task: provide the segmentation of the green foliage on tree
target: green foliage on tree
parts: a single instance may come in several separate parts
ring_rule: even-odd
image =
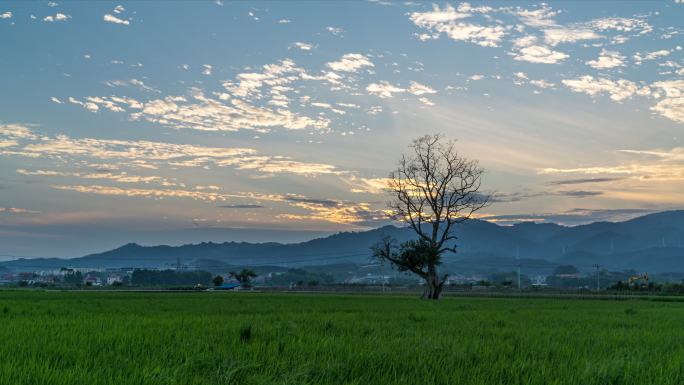
[[[194,286],[198,284],[207,286],[211,283],[212,279],[211,273],[204,271],[195,271],[159,270],[136,269],[133,273],[131,279],[131,284],[139,286]]]
[[[232,271],[229,273],[231,277],[235,279],[240,283],[242,287],[247,288],[252,287],[251,280],[258,275],[251,269],[246,268],[237,273]]]
[[[224,281],[223,277],[219,275],[217,275],[212,279],[212,283],[217,287],[222,285]]]

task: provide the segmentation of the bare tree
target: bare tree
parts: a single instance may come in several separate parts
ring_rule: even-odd
[[[475,212],[488,205],[488,197],[480,193],[481,177],[484,171],[475,160],[470,160],[459,155],[455,148],[455,141],[446,139],[441,135],[426,135],[413,141],[409,147],[413,151],[408,155],[403,155],[396,170],[389,174],[388,191],[394,196],[389,205],[394,218],[408,223],[418,237],[417,240],[406,242],[398,245],[391,238],[385,238],[373,247],[373,255],[381,260],[390,262],[401,271],[409,271],[424,279],[426,286],[423,299],[439,299],[447,278],[446,274],[440,278],[437,267],[441,264],[443,252],[456,252],[454,226],[471,218]]]

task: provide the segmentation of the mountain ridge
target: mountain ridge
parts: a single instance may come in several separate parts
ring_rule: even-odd
[[[458,236],[458,253],[445,255],[445,262],[480,261],[483,266],[497,260],[513,260],[517,258],[544,261],[554,264],[581,264],[583,269],[594,263],[600,263],[608,267],[641,269],[684,270],[684,209],[649,214],[621,222],[597,222],[575,226],[568,226],[552,223],[523,222],[508,226],[476,219],[461,224],[455,229]],[[201,242],[196,244],[144,246],[132,242],[114,249],[70,259],[42,258],[34,259],[19,259],[2,262],[0,266],[17,269],[33,266],[56,267],[62,266],[102,268],[143,267],[168,267],[200,260],[212,260],[231,265],[323,265],[327,263],[365,263],[369,261],[371,245],[387,234],[401,242],[416,237],[410,228],[389,225],[366,231],[342,232],[298,243]]]

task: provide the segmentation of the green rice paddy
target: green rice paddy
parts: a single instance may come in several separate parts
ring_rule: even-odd
[[[684,303],[637,300],[624,301],[525,299],[445,298],[437,302],[426,302],[409,296],[236,293],[205,292],[195,293],[72,292],[0,291],[0,384],[128,385],[133,384],[185,385],[192,384],[422,384],[546,384],[684,384]]]

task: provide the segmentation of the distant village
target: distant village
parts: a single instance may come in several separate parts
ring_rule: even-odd
[[[0,271],[0,285],[14,287],[59,288],[114,288],[215,289],[237,290],[251,288],[277,288],[291,290],[316,290],[328,287],[358,287],[388,289],[418,287],[423,283],[414,277],[401,274],[395,271],[388,272],[378,271],[373,272],[349,271],[344,274],[334,274],[297,268],[284,269],[280,271],[257,270],[247,283],[241,280],[234,273],[193,270],[180,266],[176,268],[141,269],[132,267],[99,269],[63,267],[56,269],[46,269],[34,271],[12,271],[8,269]],[[549,276],[540,274],[529,276],[515,271],[472,274],[450,274],[445,284],[453,290],[470,290],[481,291],[501,289],[543,290],[548,289],[583,290],[638,290],[661,291],[673,287],[678,290],[682,277],[666,276],[650,277],[646,274],[629,271],[618,272],[600,271],[595,274],[582,273],[572,265],[558,266]]]

